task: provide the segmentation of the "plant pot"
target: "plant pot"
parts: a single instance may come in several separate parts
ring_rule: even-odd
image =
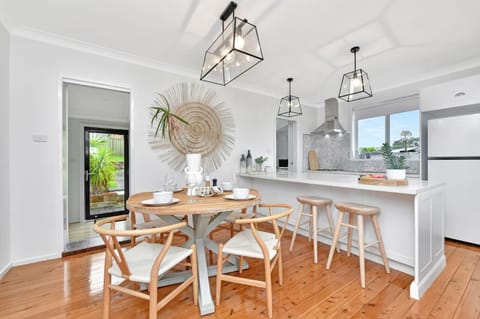
[[[386,171],[387,179],[398,180],[404,180],[406,177],[406,169],[387,169]]]

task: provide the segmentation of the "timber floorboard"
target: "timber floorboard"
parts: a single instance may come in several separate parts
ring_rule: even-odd
[[[360,288],[358,257],[353,255],[349,257],[343,252],[336,254],[331,268],[328,272],[325,267],[329,246],[322,244],[318,245],[319,264],[313,264],[312,242],[298,235],[293,253],[288,251],[291,233],[287,232],[283,238],[282,247],[284,271],[284,285],[278,286],[278,269],[273,270],[273,318],[438,318],[480,318],[480,247],[452,241],[446,241],[447,266],[420,301],[409,299],[409,287],[412,277],[395,270],[386,275],[383,265],[366,260],[366,289]],[[104,251],[95,251],[48,261],[12,268],[0,281],[0,318],[16,319],[21,318],[102,318],[103,269]],[[229,318],[267,318],[265,290],[232,283],[222,283],[221,303],[213,314],[202,317],[192,301],[192,288],[187,289],[159,312],[158,318],[206,319]],[[146,301],[117,293],[112,299],[111,318],[148,318],[148,305]],[[263,279],[263,262],[246,258],[251,267],[243,272],[243,277]],[[214,240],[225,243],[229,234],[225,229],[215,233]],[[159,296],[166,294],[172,287],[159,288]],[[215,277],[210,279],[212,294],[215,289]]]

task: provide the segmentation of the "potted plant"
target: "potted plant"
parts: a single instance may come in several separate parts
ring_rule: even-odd
[[[255,158],[256,168],[256,170],[260,172],[262,171],[262,167],[263,163],[267,161],[268,159],[268,157],[265,157],[262,156]]]
[[[382,143],[382,154],[385,162],[387,179],[392,179],[401,180],[405,179],[406,175],[406,160],[404,156],[398,156],[393,154],[391,146],[387,143]]]
[[[168,136],[169,141],[177,128],[179,127],[179,122],[188,125],[190,124],[187,121],[171,111],[170,105],[167,98],[162,94],[158,93],[158,97],[154,100],[153,104],[154,105],[150,107],[152,111],[151,126],[153,127],[156,123],[155,135],[154,133],[155,138],[160,132],[162,140]]]

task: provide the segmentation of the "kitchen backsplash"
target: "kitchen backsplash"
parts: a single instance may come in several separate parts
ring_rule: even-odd
[[[311,150],[316,151],[320,169],[331,169],[358,172],[386,172],[384,161],[381,159],[351,159],[350,154],[350,133],[327,137],[319,135],[303,134],[303,152],[302,171],[308,171],[308,152]],[[419,159],[407,159],[407,174],[419,174]]]

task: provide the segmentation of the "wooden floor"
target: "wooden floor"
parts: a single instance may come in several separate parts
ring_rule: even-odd
[[[288,252],[290,234],[286,234],[283,244],[284,260],[284,287],[279,287],[275,271],[273,292],[274,318],[466,318],[480,318],[480,248],[451,242],[446,242],[447,267],[420,301],[409,299],[409,287],[412,277],[394,270],[389,276],[381,265],[366,261],[367,289],[360,289],[358,263],[356,256],[348,257],[343,253],[335,256],[331,271],[324,270],[328,247],[324,245],[319,246],[319,264],[313,264],[312,245],[301,235],[297,240],[294,252]],[[102,309],[103,252],[93,252],[40,263],[17,267],[9,271],[0,282],[0,318],[100,318]],[[202,317],[206,319],[219,318],[266,318],[265,292],[261,289],[225,283],[222,292],[222,301],[214,314]],[[114,298],[111,318],[147,318],[147,301],[122,295],[118,295]],[[192,293],[191,288],[178,297],[159,313],[159,318],[200,318],[198,310],[192,303]],[[243,274],[251,278],[262,278],[263,265],[257,261],[249,260],[251,267]],[[220,231],[215,234],[215,240],[227,239],[227,231]],[[169,287],[159,289],[160,296]],[[215,282],[214,276],[211,280],[212,289]]]

